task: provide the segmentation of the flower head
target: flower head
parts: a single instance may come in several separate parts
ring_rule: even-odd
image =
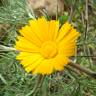
[[[67,22],[60,28],[60,26],[59,21],[54,20],[48,21],[43,17],[36,20],[31,20],[29,21],[29,25],[27,25],[23,27],[19,31],[21,35],[17,37],[16,45],[15,48],[20,51],[19,55],[17,55],[17,59],[21,61],[21,63],[26,71],[29,73],[30,72],[34,74],[38,74],[36,73],[43,74],[50,74],[55,70],[60,71],[64,69],[64,66],[68,64],[70,60],[69,58],[70,56],[74,56],[76,52],[76,40],[79,35],[80,35],[79,32],[76,31],[76,29],[74,29],[72,25]]]

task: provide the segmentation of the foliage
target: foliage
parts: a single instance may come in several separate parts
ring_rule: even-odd
[[[80,65],[90,69],[94,71],[96,71],[96,51],[95,53],[96,47],[96,23],[95,25],[96,19],[96,0],[90,0],[87,6],[88,8],[87,10],[86,7],[86,0],[64,0],[65,11],[64,13],[68,12],[70,21],[77,27],[78,31],[81,32],[81,38],[79,39],[78,46],[78,54],[76,57],[75,61],[77,61]],[[70,70],[66,69],[62,72],[58,73],[58,72],[46,77],[43,83],[42,87],[36,96],[96,96],[96,80],[84,74],[79,72],[81,74],[77,74]],[[33,88],[36,82],[36,80],[37,76],[33,76],[30,74],[25,73],[25,72],[19,62],[15,60],[16,54],[19,52],[12,52],[0,51],[0,96],[26,96]],[[18,29],[22,26],[26,24],[27,22],[32,16],[30,16],[31,13],[27,10],[26,9],[25,1],[23,0],[0,0],[0,44],[11,47],[13,47],[16,39],[15,39],[18,33]],[[62,20],[64,16],[62,16],[60,20]],[[64,17],[65,21],[67,17]]]

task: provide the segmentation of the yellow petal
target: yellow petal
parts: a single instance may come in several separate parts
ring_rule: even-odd
[[[63,40],[61,39],[65,37],[63,36],[66,36],[69,32],[69,31],[71,28],[71,23],[70,25],[67,21],[61,28],[59,31],[58,37],[57,37],[56,41],[58,41]]]
[[[70,56],[74,56],[75,55],[77,50],[76,45],[76,41],[79,35],[80,35],[79,32],[75,31],[77,30],[73,28],[72,27],[70,31],[61,41],[60,40],[58,44],[59,50],[60,53],[64,54],[64,55],[69,57]]]
[[[64,56],[59,54],[60,55],[58,55],[54,58],[50,59],[46,59],[40,63],[32,73],[34,74],[38,74],[39,73],[44,75],[45,74],[50,74],[55,70],[59,71],[63,70],[65,65],[68,64],[69,60],[68,58]]]
[[[46,59],[42,61],[39,65],[40,66],[36,66],[38,67],[33,71],[33,74],[35,74],[39,73],[44,75],[45,74],[50,74],[54,71],[53,70],[52,62],[49,62],[51,61]]]
[[[39,18],[39,19],[35,21],[33,20],[29,21],[31,28],[34,32],[39,38],[42,42],[43,42],[49,39],[48,36],[48,31],[49,25],[47,20],[43,17],[41,18]]]
[[[28,65],[32,64],[38,60],[38,59],[43,58],[40,54],[32,53],[27,53],[24,52],[20,53],[17,57],[18,60],[21,60],[21,64],[25,67],[30,66]]]
[[[69,60],[67,57],[61,54],[58,54],[53,60],[52,62],[55,62],[53,63],[54,65],[54,69],[60,71],[64,69],[64,65],[65,66],[68,64]]]
[[[21,27],[23,28],[19,30],[20,34],[23,36],[25,36],[23,37],[30,41],[36,45],[40,47],[42,43],[39,38],[35,33],[34,31],[30,26],[26,25],[25,27]],[[35,21],[34,20],[34,22],[35,22]]]
[[[59,45],[59,53],[61,54],[65,54],[63,55],[68,57],[76,55],[77,48],[76,47],[76,42],[71,42],[73,43],[63,45]],[[62,46],[62,47],[61,48],[61,46]]]
[[[49,23],[49,36],[50,40],[55,40],[58,34],[59,26],[59,21],[51,20]]]
[[[37,61],[30,63],[31,64],[26,67],[25,66],[25,70],[27,71],[27,73],[34,71],[32,70],[35,70],[36,66],[37,68],[43,60],[43,58],[39,58]]]
[[[24,52],[20,52],[16,57],[17,60],[21,60],[32,57],[33,58],[36,56],[37,57],[41,55],[37,53],[34,53]]]
[[[59,42],[61,45],[66,44],[73,43],[71,42],[76,42],[77,39],[80,35],[80,33],[75,30],[77,29],[71,28],[71,29],[68,33],[67,31],[67,35],[63,36],[65,37],[61,39],[63,40],[59,41]],[[64,44],[62,44],[62,43],[63,43]]]
[[[29,52],[39,52],[40,50],[41,49],[34,44],[23,37],[19,36],[18,39],[18,41],[16,41],[16,46],[15,47],[17,50]]]

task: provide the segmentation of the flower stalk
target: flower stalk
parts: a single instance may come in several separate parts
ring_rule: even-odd
[[[95,80],[96,78],[96,72],[94,72],[88,69],[83,67],[78,64],[74,64],[74,62],[72,60],[69,64],[70,67],[71,65],[71,67],[76,69],[79,70],[79,71],[84,73],[94,78]]]
[[[11,47],[7,47],[3,45],[0,45],[0,51],[16,51],[16,49]]]
[[[35,96],[36,96],[36,95],[39,90],[40,87],[41,89],[44,79],[45,76],[41,75],[39,75],[35,86],[34,86],[33,90],[29,91],[31,92],[26,95],[27,96],[32,96],[30,95]]]

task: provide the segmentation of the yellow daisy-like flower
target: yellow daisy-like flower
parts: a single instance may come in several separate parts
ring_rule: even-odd
[[[17,59],[21,61],[21,63],[26,71],[29,73],[30,72],[34,74],[38,74],[36,73],[43,74],[50,74],[55,70],[60,71],[64,69],[64,66],[68,64],[70,55],[71,56],[74,56],[76,52],[76,40],[79,35],[80,35],[79,32],[76,31],[76,29],[74,29],[72,25],[67,22],[60,28],[60,26],[59,21],[54,20],[48,21],[43,17],[36,20],[31,20],[29,21],[29,25],[24,26],[19,32],[20,32],[21,36],[18,36],[17,39],[15,48],[20,51],[19,56],[18,54]]]

